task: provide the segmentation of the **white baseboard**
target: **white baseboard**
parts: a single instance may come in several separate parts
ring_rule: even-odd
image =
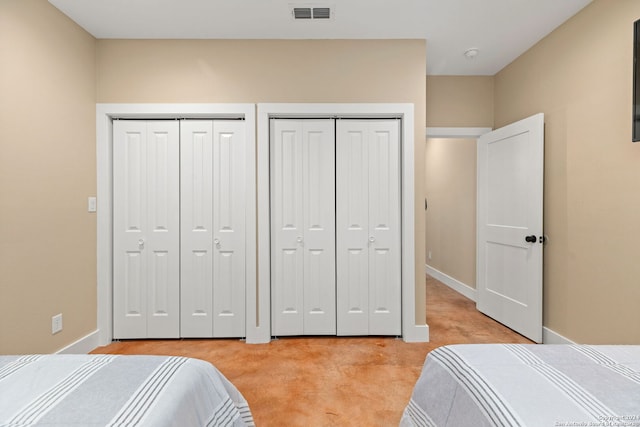
[[[476,302],[476,290],[472,287],[463,283],[452,277],[428,265],[425,265],[425,269],[426,273],[471,300]]]
[[[56,354],[86,354],[90,352],[99,346],[99,331],[97,330],[67,346],[57,351]]]
[[[409,328],[409,334],[403,336],[404,342],[412,343],[425,342],[429,342],[429,326],[425,324],[423,325],[415,325],[411,328]]]
[[[557,333],[546,327],[543,327],[543,344],[576,344],[576,343],[565,337]]]
[[[428,265],[425,265],[425,269],[426,273],[459,293],[476,302],[476,290],[473,288],[433,268]],[[575,342],[546,327],[543,327],[543,344],[576,344]]]

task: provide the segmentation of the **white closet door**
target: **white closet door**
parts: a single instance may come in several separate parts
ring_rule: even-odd
[[[356,122],[342,120],[337,123],[337,138],[336,179],[339,184],[336,190],[337,206],[336,217],[337,235],[337,331],[339,335],[367,335],[369,330],[369,234],[369,159],[368,138],[366,130]]]
[[[336,334],[335,293],[335,139],[334,124],[329,120],[306,120],[303,124],[303,216],[304,234],[303,238],[304,262],[304,335]]]
[[[213,130],[211,121],[183,121],[180,131],[181,192],[181,337],[209,337],[213,336],[213,189]]]
[[[272,288],[272,334],[277,335],[306,335],[335,334],[335,197],[334,152],[335,142],[333,120],[286,120],[276,119],[271,121],[271,192]]]
[[[271,214],[272,314],[272,335],[302,335],[304,330],[303,315],[303,282],[304,278],[303,261],[304,257],[302,247],[304,232],[303,218],[302,149],[302,121],[271,120]]]
[[[214,324],[213,337],[245,337],[245,294],[246,290],[245,279],[245,223],[246,219],[245,206],[245,126],[244,121],[213,121],[213,180],[214,184],[213,199],[213,225],[214,239],[213,302]]]
[[[369,129],[369,236],[369,335],[401,335],[401,270],[400,171],[399,120],[389,120],[382,122],[367,122]]]
[[[179,147],[178,123],[161,121],[114,121],[114,140],[114,334],[114,338],[174,338],[179,336],[179,270],[180,266],[179,243],[179,167],[178,163]]]
[[[245,185],[244,154],[245,146],[244,121],[187,120],[181,123],[181,206],[182,212],[181,333],[182,337],[241,337],[245,335],[245,211],[244,207]]]
[[[400,198],[400,141],[398,120],[342,120],[337,123],[337,235],[337,299],[338,335],[401,335],[401,251]]]

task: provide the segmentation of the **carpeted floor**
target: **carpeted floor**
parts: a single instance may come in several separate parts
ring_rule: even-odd
[[[526,339],[475,310],[475,303],[459,294],[432,278],[427,277],[427,321],[430,331],[430,343],[409,343],[390,337],[364,337],[360,338],[326,337],[282,338],[263,345],[248,345],[238,340],[153,340],[116,342],[108,346],[96,349],[93,353],[182,355],[210,361],[241,391],[249,403],[257,426],[397,426],[403,410],[409,399],[427,353],[438,346],[459,343],[530,343]]]

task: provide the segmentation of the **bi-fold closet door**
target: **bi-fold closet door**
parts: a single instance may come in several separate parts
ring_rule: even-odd
[[[114,213],[114,338],[241,337],[245,335],[244,309],[245,299],[245,208],[244,155],[245,145],[244,122],[237,120],[196,120],[168,121],[118,120],[113,123]]]
[[[179,190],[179,123],[175,121],[142,121],[118,120],[113,122],[113,237],[113,263],[114,273],[113,306],[114,338],[179,338],[180,265]]]
[[[244,121],[186,120],[181,125],[181,337],[245,337],[245,138]]]
[[[401,335],[400,170],[400,138],[398,120],[271,119],[271,195],[272,335]]]
[[[271,233],[272,289],[272,335],[336,335],[335,296],[335,134],[332,120],[295,120],[273,119],[271,123],[271,154]]]
[[[399,120],[340,120],[337,124],[337,194],[337,291],[338,335],[401,335],[401,289],[400,152]]]

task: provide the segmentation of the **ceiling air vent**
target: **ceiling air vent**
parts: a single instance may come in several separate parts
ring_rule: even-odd
[[[331,8],[327,7],[293,7],[292,11],[294,19],[298,20],[305,19],[313,20],[318,19],[331,19]]]
[[[320,7],[316,8],[313,8],[313,19],[329,19],[331,14],[330,13],[330,8],[326,7]]]
[[[295,7],[297,8],[293,8],[293,13],[294,19],[311,19],[312,17],[312,10],[311,8],[307,8]]]

